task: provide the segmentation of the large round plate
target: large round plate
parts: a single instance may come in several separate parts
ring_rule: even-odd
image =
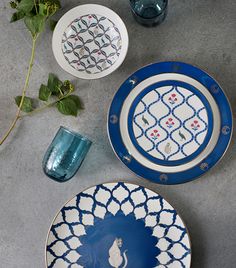
[[[46,254],[46,267],[51,268],[146,268],[189,268],[191,260],[191,249],[189,236],[185,226],[182,220],[174,208],[162,197],[156,193],[141,186],[129,183],[121,182],[102,184],[88,189],[76,196],[65,205],[56,216],[50,229],[47,241]]]
[[[224,92],[215,80],[203,71],[191,65],[178,62],[163,62],[150,65],[139,70],[125,81],[115,95],[108,114],[108,131],[111,143],[117,156],[135,173],[154,182],[165,184],[175,184],[187,182],[196,178],[203,174],[213,167],[224,154],[230,142],[232,131],[232,115],[230,105]]]
[[[61,67],[66,71],[79,78],[88,79],[95,79],[103,77],[115,71],[123,62],[126,56],[128,48],[128,35],[127,30],[122,20],[115,12],[108,8],[100,5],[90,4],[78,6],[67,12],[59,21],[54,31],[52,45],[55,58]]]

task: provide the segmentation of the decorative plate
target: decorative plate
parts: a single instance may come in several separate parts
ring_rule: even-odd
[[[95,79],[103,77],[115,71],[123,62],[126,56],[128,48],[128,35],[126,27],[120,17],[110,9],[100,5],[90,4],[77,6],[65,14],[58,23],[54,31],[52,44],[54,55],[58,63],[64,70],[77,77],[85,79]]]
[[[191,251],[190,240],[185,225],[176,211],[165,199],[156,193],[141,186],[122,182],[108,183],[92,187],[77,195],[62,208],[55,218],[48,235],[46,253],[46,264],[48,268],[140,268],[189,268],[191,260]]]
[[[203,174],[216,164],[224,154],[229,145],[232,133],[232,115],[230,105],[224,92],[214,79],[200,69],[188,64],[177,62],[163,62],[150,65],[139,70],[126,80],[115,95],[108,116],[108,130],[111,143],[119,159],[123,162],[134,172],[140,176],[161,184],[175,184],[187,182]]]

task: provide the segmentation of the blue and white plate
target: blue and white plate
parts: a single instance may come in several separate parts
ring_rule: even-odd
[[[232,133],[232,115],[230,105],[224,92],[214,79],[200,69],[188,64],[177,62],[163,62],[147,66],[139,70],[125,81],[115,95],[108,114],[108,130],[111,143],[119,159],[123,162],[134,172],[140,176],[161,184],[175,184],[187,182],[196,178],[205,173],[219,161],[224,154],[230,142]]]
[[[128,33],[125,25],[119,16],[115,12],[108,8],[100,5],[92,4],[88,4],[78,6],[70,10],[61,18],[57,24],[53,35],[52,46],[55,58],[61,67],[66,71],[79,78],[88,79],[95,79],[103,77],[115,71],[123,62],[126,56],[128,48]]]
[[[60,211],[55,218],[48,235],[46,251],[46,266],[49,268],[189,268],[191,261],[191,249],[189,236],[185,226],[182,220],[174,208],[162,197],[156,193],[141,186],[129,183],[121,182],[103,184],[92,187],[80,193],[68,202]]]

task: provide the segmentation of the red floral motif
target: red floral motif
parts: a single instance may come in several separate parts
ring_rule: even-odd
[[[172,128],[174,125],[175,124],[172,118],[169,118],[166,122],[166,124],[168,128]]]
[[[196,131],[200,128],[200,124],[199,124],[198,120],[194,120],[192,124],[191,125],[192,129],[195,131]]]
[[[178,99],[177,100],[176,94],[172,93],[174,94],[171,94],[168,100],[169,100],[169,103],[173,105],[174,103],[175,105],[175,103]]]
[[[160,134],[159,134],[157,129],[154,129],[152,133],[150,135],[153,140],[157,140],[160,136]]]

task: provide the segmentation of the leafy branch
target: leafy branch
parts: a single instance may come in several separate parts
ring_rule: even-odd
[[[73,95],[74,90],[74,86],[71,82],[67,80],[63,82],[59,80],[57,76],[53,74],[49,74],[48,82],[47,85],[42,84],[39,90],[39,97],[38,95],[39,102],[43,103],[43,105],[39,105],[39,107],[35,107],[34,103],[36,102],[36,99],[25,97],[22,105],[20,110],[24,112],[24,115],[20,115],[20,118],[39,112],[49,107],[55,106],[60,113],[67,115],[77,116],[79,111],[83,109],[80,99],[77,95]],[[14,99],[19,108],[22,96],[18,96]]]
[[[6,140],[16,125],[17,121],[24,116],[22,112],[29,114],[41,110],[50,106],[56,105],[58,111],[66,115],[77,115],[78,111],[81,107],[79,99],[77,96],[71,94],[74,89],[73,85],[69,81],[61,82],[55,75],[49,74],[48,86],[41,85],[39,92],[39,99],[42,101],[48,101],[49,97],[57,97],[52,103],[47,103],[41,107],[34,109],[33,104],[33,99],[25,96],[28,89],[30,77],[31,75],[35,57],[36,44],[39,37],[44,30],[47,21],[50,20],[50,26],[54,27],[56,22],[50,19],[61,7],[60,0],[16,0],[10,2],[10,6],[15,10],[11,18],[11,22],[15,22],[21,20],[23,20],[32,37],[32,49],[27,74],[21,96],[16,97],[15,100],[18,107],[15,117],[10,126],[0,141],[0,146]]]

